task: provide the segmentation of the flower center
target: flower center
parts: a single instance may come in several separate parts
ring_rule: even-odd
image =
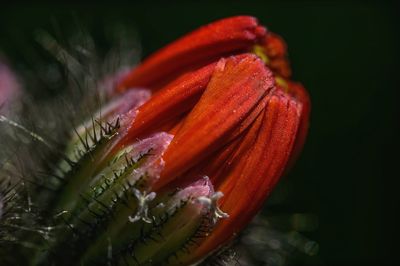
[[[262,46],[258,45],[254,45],[253,48],[252,53],[253,53],[259,57],[265,64],[265,65],[269,65],[270,61],[269,57],[267,55],[265,50]]]
[[[271,60],[268,56],[264,47],[260,45],[254,45],[252,51],[252,53],[256,55],[263,61],[266,66],[268,66],[271,64]],[[288,92],[289,90],[288,85],[285,79],[277,74],[275,70],[274,72],[275,76],[275,81],[278,86],[285,92]]]

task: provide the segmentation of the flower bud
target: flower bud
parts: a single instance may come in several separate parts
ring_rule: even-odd
[[[304,143],[308,126],[310,103],[308,94],[300,84],[290,81],[291,71],[287,57],[287,48],[282,38],[258,25],[255,19],[248,17],[236,17],[213,23],[189,34],[151,56],[140,66],[127,75],[117,89],[145,85],[156,91],[150,100],[138,109],[138,115],[132,123],[126,141],[159,130],[166,130],[175,136],[163,156],[165,165],[160,178],[154,185],[155,190],[186,183],[199,175],[207,175],[217,191],[225,196],[220,199],[219,207],[230,216],[218,222],[210,235],[188,256],[181,261],[192,263],[198,261],[221,247],[241,231],[256,213],[281,176],[295,161]],[[235,29],[244,33],[233,36],[252,36],[244,41],[235,40],[237,46],[219,46],[222,39],[228,42],[234,39],[228,32],[233,24]],[[216,31],[221,32],[218,39],[213,38]],[[201,49],[206,42],[209,52]],[[196,58],[200,55],[204,56],[202,62]],[[183,57],[187,51],[191,56]],[[167,75],[167,70],[174,73]],[[245,52],[253,52],[255,56]]]
[[[46,220],[56,225],[53,239],[45,252],[36,254],[32,264],[42,264],[49,261],[58,265],[74,264],[147,265],[187,265],[198,263],[227,245],[254,217],[280,178],[294,162],[304,143],[308,127],[310,104],[308,95],[301,85],[290,80],[291,72],[284,42],[278,35],[269,32],[252,17],[240,16],[218,21],[203,27],[181,38],[157,52],[120,79],[115,88],[112,99],[96,114],[76,129],[52,182],[56,194],[43,196],[47,213]]]

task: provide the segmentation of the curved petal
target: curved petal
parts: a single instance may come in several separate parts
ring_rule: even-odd
[[[287,79],[290,78],[292,73],[289,61],[287,57],[287,47],[285,42],[282,37],[272,32],[268,32],[263,40],[262,39],[261,45],[268,59],[266,63],[277,75]]]
[[[145,103],[138,109],[138,113],[129,130],[128,139],[132,140],[138,137],[142,134],[146,134],[153,129],[158,129],[165,123],[178,117],[191,109],[196,104],[209,83],[212,74],[215,68],[216,64],[215,62],[196,71],[189,73],[183,75],[173,82],[153,95],[150,100]]]
[[[238,16],[220,20],[200,28],[175,41],[152,55],[136,68],[131,71],[117,86],[118,92],[133,87],[143,87],[152,88],[160,82],[165,84],[166,80],[170,80],[178,75],[191,69],[195,69],[211,62],[216,61],[222,56],[231,55],[235,53],[249,50],[256,41],[264,37],[266,33],[266,29],[259,25],[256,18],[248,16]]]
[[[160,187],[168,183],[175,177],[185,172],[224,145],[230,140],[229,136],[246,129],[241,126],[243,123],[250,124],[246,119],[262,100],[274,85],[272,74],[264,65],[262,61],[257,57],[251,54],[239,55],[220,60],[217,65],[206,90],[194,108],[187,116],[171,144],[164,155],[165,167],[159,181],[155,187]],[[257,118],[253,114],[253,119]]]
[[[223,183],[215,189],[223,192],[224,196],[221,200],[220,208],[229,214],[229,218],[220,220],[213,232],[202,242],[200,246],[194,250],[190,257],[190,261],[194,262],[205,256],[219,247],[235,236],[253,217],[258,211],[266,198],[277,182],[284,170],[289,159],[291,151],[295,142],[296,133],[300,122],[301,110],[301,104],[284,94],[276,91],[269,99],[266,109],[257,119],[248,133],[248,141],[253,141],[253,145],[249,146],[247,142],[243,148],[243,152],[230,163],[232,171],[224,171],[220,173],[224,176]],[[254,138],[256,132],[256,138]]]
[[[276,34],[272,32],[268,32],[265,37],[263,41],[263,46],[267,55],[271,58],[284,57],[287,55],[287,46],[283,38]]]

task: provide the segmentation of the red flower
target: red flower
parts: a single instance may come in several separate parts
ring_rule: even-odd
[[[208,176],[215,190],[224,194],[217,206],[229,215],[229,218],[219,220],[211,234],[189,255],[180,260],[184,262],[195,262],[217,249],[235,236],[255,215],[281,176],[298,155],[303,145],[307,132],[310,103],[307,93],[301,85],[289,80],[291,72],[287,58],[286,46],[281,37],[267,31],[253,17],[239,16],[218,21],[203,27],[181,38],[152,55],[136,68],[131,71],[117,86],[117,91],[123,91],[130,88],[141,87],[149,88],[154,93],[148,101],[138,108],[137,116],[128,127],[127,133],[120,145],[126,144],[155,132],[165,131],[175,136],[163,156],[165,164],[160,177],[153,186],[153,190],[160,191],[173,187],[181,187],[196,181],[199,176]]]

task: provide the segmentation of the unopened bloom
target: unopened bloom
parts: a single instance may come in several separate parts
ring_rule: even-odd
[[[284,41],[278,36],[268,31],[252,17],[240,16],[217,21],[201,28],[172,43],[154,54],[119,80],[113,91],[114,97],[96,114],[76,128],[63,156],[46,185],[52,187],[52,192],[41,193],[36,200],[43,209],[45,220],[53,225],[52,239],[45,244],[37,245],[45,252],[37,252],[29,262],[35,264],[53,263],[59,265],[81,264],[138,265],[187,265],[200,262],[226,245],[245,227],[260,209],[264,201],[287,168],[293,163],[303,145],[307,130],[310,105],[307,93],[301,85],[290,80],[291,74]],[[25,238],[36,242],[37,237],[29,235]]]
[[[301,85],[289,80],[291,72],[287,58],[286,46],[282,38],[260,26],[255,18],[243,16],[221,20],[201,28],[178,40],[152,55],[123,79],[116,90],[122,91],[139,86],[143,86],[152,90],[154,94],[145,104],[139,107],[137,117],[132,123],[127,136],[128,141],[160,130],[169,132],[175,136],[163,156],[165,165],[160,178],[154,186],[155,190],[188,182],[200,175],[208,176],[216,191],[220,191],[223,195],[218,204],[221,209],[228,214],[230,218],[220,220],[210,235],[193,252],[188,260],[192,262],[199,260],[234,237],[251,219],[258,211],[265,199],[287,167],[292,164],[302,147],[307,132],[310,103],[307,93]]]

